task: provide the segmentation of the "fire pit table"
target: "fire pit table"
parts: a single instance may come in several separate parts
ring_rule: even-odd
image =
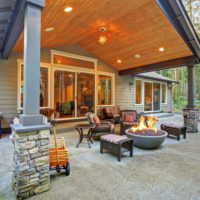
[[[138,147],[146,149],[150,149],[157,148],[163,143],[167,136],[167,132],[166,132],[162,130],[157,130],[154,126],[157,120],[158,119],[154,117],[150,115],[151,116],[147,116],[148,122],[147,124],[146,122],[146,118],[143,116],[140,117],[139,125],[137,127],[133,127],[129,129],[126,130],[127,137],[132,138],[134,141],[134,145]]]
[[[157,130],[156,132],[152,129],[148,129],[138,130],[134,132],[130,129],[127,129],[126,132],[127,137],[132,138],[134,141],[134,145],[138,147],[146,149],[150,149],[157,148],[163,143],[167,136],[167,132],[161,130]]]

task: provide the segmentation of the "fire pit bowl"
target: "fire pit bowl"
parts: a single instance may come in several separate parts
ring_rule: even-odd
[[[157,130],[157,132],[156,132],[152,129],[150,129],[138,130],[134,132],[130,129],[127,129],[126,131],[127,137],[132,138],[134,141],[134,145],[141,148],[146,149],[150,149],[157,148],[163,143],[167,136],[167,132],[161,130]]]

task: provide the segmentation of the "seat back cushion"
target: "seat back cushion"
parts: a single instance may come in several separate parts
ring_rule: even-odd
[[[112,107],[104,107],[103,110],[104,113],[107,118],[112,118],[114,112],[114,108]]]
[[[116,114],[120,115],[120,106],[115,106],[114,109],[114,114]]]
[[[94,117],[97,116],[93,113],[90,113],[88,116],[89,119],[91,123],[94,123]]]
[[[121,114],[122,121],[125,121],[125,115],[132,115],[133,117],[133,121],[137,120],[136,119],[136,112],[134,111],[123,111]]]
[[[94,116],[93,119],[94,123],[99,124],[100,122],[100,120],[98,116]]]
[[[134,116],[133,115],[125,114],[124,119],[125,122],[133,122],[134,120]]]

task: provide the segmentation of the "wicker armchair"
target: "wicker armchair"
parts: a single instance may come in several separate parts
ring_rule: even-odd
[[[112,120],[101,120],[100,123],[95,123],[94,118],[95,117],[97,117],[97,115],[93,113],[88,112],[87,114],[86,112],[86,117],[88,120],[90,124],[94,124],[97,125],[93,128],[92,129],[92,136],[101,137],[99,136],[107,134],[111,133],[114,133],[114,121]]]
[[[103,110],[103,119],[113,119],[115,124],[118,124],[120,121],[120,106],[110,106],[106,107],[103,107],[102,112]]]
[[[125,134],[125,130],[132,127],[133,126],[134,126],[138,125],[140,116],[141,115],[136,113],[138,112],[135,110],[122,110],[120,114],[121,119],[120,122],[120,135],[121,135]],[[127,115],[132,115],[133,117],[133,121],[125,121],[125,116]]]

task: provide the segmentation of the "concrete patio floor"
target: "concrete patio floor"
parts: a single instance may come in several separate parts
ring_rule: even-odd
[[[134,147],[134,158],[128,157],[128,153],[125,153],[121,162],[117,162],[117,157],[109,153],[99,154],[99,141],[95,141],[90,150],[85,140],[77,149],[76,146],[78,139],[78,134],[74,131],[63,133],[59,133],[58,136],[64,136],[70,154],[71,174],[67,177],[63,174],[51,173],[51,184],[50,191],[40,194],[29,199],[34,200],[97,200],[112,200],[116,199],[121,200],[190,200],[200,200],[200,134],[188,134],[186,140],[183,139],[179,142],[175,139],[168,138],[159,149],[153,150],[144,150]],[[8,136],[0,140],[0,200],[9,200],[16,199],[11,187],[12,165],[12,143]],[[175,115],[174,117],[162,118],[156,124],[157,128],[163,122],[170,122],[182,124],[182,115]],[[116,132],[119,132],[119,127],[116,127]]]

